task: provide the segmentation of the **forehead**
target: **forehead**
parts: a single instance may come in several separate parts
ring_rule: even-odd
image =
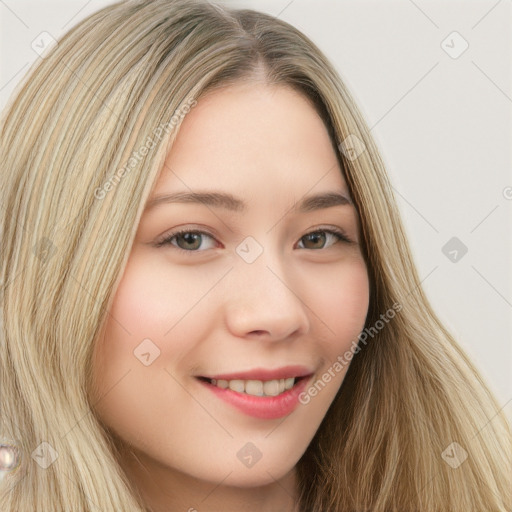
[[[281,200],[285,197],[297,199],[309,192],[335,190],[349,194],[335,150],[322,120],[308,99],[293,89],[283,86],[271,86],[261,83],[241,83],[230,87],[214,91],[199,99],[197,104],[184,118],[172,148],[167,157],[164,168],[155,187],[155,193],[209,189],[227,189],[234,194],[246,197],[248,202],[252,196],[264,196],[268,200]]]

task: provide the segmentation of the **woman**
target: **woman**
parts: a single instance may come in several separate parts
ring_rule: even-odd
[[[72,29],[29,75],[4,114],[2,134],[2,201],[8,214],[2,218],[2,436],[20,451],[19,463],[2,482],[1,511],[251,510],[309,512],[344,511],[510,511],[511,431],[494,398],[464,353],[436,316],[422,291],[380,155],[354,102],[329,62],[306,36],[280,20],[249,10],[229,10],[204,1],[123,1],[95,13]]]

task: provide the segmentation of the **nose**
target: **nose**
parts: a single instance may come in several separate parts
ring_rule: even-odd
[[[283,266],[276,263],[276,259],[265,258],[265,252],[254,262],[249,264],[242,261],[237,263],[230,275],[229,283],[225,283],[229,289],[224,303],[225,321],[229,330],[234,336],[255,339],[273,341],[285,340],[293,336],[301,336],[308,332],[310,325],[309,314],[310,310],[301,294],[302,289],[300,280],[283,271]]]

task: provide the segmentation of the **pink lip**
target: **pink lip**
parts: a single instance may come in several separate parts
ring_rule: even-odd
[[[302,365],[291,365],[272,370],[261,368],[257,368],[247,371],[228,374],[210,375],[204,375],[205,378],[220,380],[234,380],[238,379],[243,380],[260,380],[265,381],[277,379],[284,379],[294,377],[302,377],[310,375],[314,371]]]
[[[226,389],[218,387],[204,380],[197,380],[204,386],[211,391],[218,397],[247,415],[257,418],[264,419],[277,419],[289,415],[299,405],[299,397],[311,380],[313,374],[309,374],[309,378],[302,378],[290,389],[277,396],[256,396],[244,393],[236,392],[228,388]],[[234,380],[231,378],[225,380]]]

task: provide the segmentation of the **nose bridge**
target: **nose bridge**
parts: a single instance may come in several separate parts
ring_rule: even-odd
[[[237,336],[244,336],[255,332],[262,333],[271,338],[282,339],[297,331],[304,333],[309,327],[309,319],[306,307],[300,295],[299,283],[293,280],[284,267],[283,261],[278,257],[277,252],[263,246],[252,237],[247,237],[236,249],[235,267],[231,273],[233,294],[227,295],[226,320],[229,327]]]

